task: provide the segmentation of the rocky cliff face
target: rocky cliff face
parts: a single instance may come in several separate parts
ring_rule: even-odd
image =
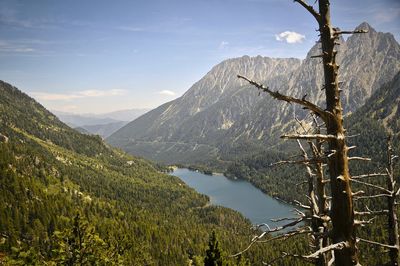
[[[294,115],[303,116],[304,112],[295,106],[273,100],[267,95],[259,95],[255,88],[236,78],[238,73],[267,85],[274,90],[290,95],[300,97],[307,95],[307,99],[324,105],[323,77],[321,61],[310,56],[320,54],[318,44],[310,50],[303,62],[297,59],[278,59],[263,57],[244,57],[226,60],[213,68],[209,73],[196,83],[181,97],[157,108],[130,123],[112,135],[107,141],[130,152],[155,160],[170,163],[199,163],[211,160],[231,160],[245,152],[251,153],[255,149],[265,149],[274,143],[279,135],[289,127]],[[390,81],[400,69],[400,47],[391,33],[379,33],[364,22],[357,28],[369,30],[367,34],[352,35],[338,46],[339,53],[338,58],[343,91],[342,95],[345,112],[352,112],[362,105],[371,94],[385,82]]]

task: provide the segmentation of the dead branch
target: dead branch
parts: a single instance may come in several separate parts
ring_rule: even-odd
[[[319,24],[321,20],[321,15],[310,5],[308,5],[305,1],[301,0],[294,0],[294,2],[296,2],[300,4],[302,6],[316,19]]]
[[[380,246],[386,248],[393,249],[397,249],[398,251],[399,247],[395,246],[393,246],[377,242],[365,239],[359,238],[357,236],[357,241],[363,242],[371,244]]]
[[[350,178],[351,182],[359,183],[360,184],[373,188],[381,190],[389,194],[393,193],[387,189],[380,186],[376,185],[366,182],[361,181],[356,179]]]
[[[371,177],[386,176],[388,175],[385,173],[373,173],[371,174],[367,174],[355,176],[352,176],[351,178],[354,182],[354,179],[358,179]]]
[[[339,139],[343,139],[344,137],[335,136],[333,135],[315,134],[309,134],[305,135],[297,134],[284,134],[286,135],[282,135],[281,138],[290,139],[297,139],[314,140],[314,139],[321,140],[330,140],[335,139],[335,140]]]
[[[305,228],[299,228],[274,237],[264,240],[259,240],[256,242],[260,243],[264,243],[276,240],[285,240],[291,237],[302,234],[309,234],[313,232],[307,227],[303,227]]]
[[[389,194],[375,194],[377,195],[362,196],[354,197],[354,200],[365,199],[377,198],[382,197],[391,197],[391,195]]]
[[[377,219],[376,218],[376,216],[368,220],[354,220],[354,226],[364,226],[366,224],[371,224],[373,220]]]
[[[299,218],[291,217],[285,217],[281,218],[269,219],[273,222],[288,221],[298,220],[297,219]]]
[[[334,264],[335,260],[334,251],[331,251],[331,259],[329,260],[327,265],[330,266],[332,266]]]
[[[368,33],[368,30],[361,30],[347,31],[343,31],[335,30],[334,32],[334,36],[337,36],[345,34],[353,34]]]
[[[277,166],[285,164],[313,164],[325,162],[327,160],[322,160],[325,158],[318,158],[314,159],[308,159],[295,161],[285,160],[270,164],[271,168],[273,166]]]
[[[305,219],[306,221],[306,217],[303,217],[299,218],[287,224],[280,226],[278,226],[266,232],[268,233],[277,232],[282,230],[286,228],[294,226],[304,221]]]
[[[318,258],[320,255],[333,250],[340,250],[344,248],[348,248],[349,246],[349,244],[348,243],[343,241],[343,242],[336,243],[320,249],[314,253],[306,256],[308,258]]]
[[[358,160],[367,161],[371,161],[371,158],[360,157],[354,156],[356,157],[348,157],[348,160]]]
[[[308,209],[311,209],[311,207],[307,205],[305,205],[300,202],[296,200],[293,201],[295,204],[296,205],[302,208],[310,210]]]
[[[309,57],[311,58],[321,58],[325,56],[325,54],[318,54],[320,55],[315,55]]]
[[[253,244],[257,243],[258,242],[263,242],[259,240],[261,239],[268,234],[273,232],[277,232],[282,230],[286,228],[294,226],[305,220],[305,217],[299,218],[294,221],[289,223],[282,226],[279,226],[275,228],[271,229],[268,224],[264,223],[256,226],[259,228],[263,226],[265,226],[269,229],[268,230],[263,232],[259,235],[254,236],[247,247],[241,251],[228,257],[236,257],[242,254],[251,248]]]
[[[296,103],[305,107],[313,112],[319,116],[325,121],[327,121],[327,118],[330,114],[322,109],[318,106],[304,99],[300,99],[285,95],[282,94],[276,91],[276,92],[271,91],[268,87],[264,87],[263,85],[256,82],[246,77],[241,75],[237,75],[238,78],[243,79],[245,80],[259,89],[270,94],[273,98],[291,103]]]
[[[304,259],[304,260],[312,262],[316,259],[321,255],[334,250],[340,250],[345,248],[349,248],[350,245],[346,242],[343,241],[338,243],[330,245],[320,249],[317,251],[309,255],[304,256],[304,255],[291,254],[284,252],[282,253],[285,254],[287,255],[285,256],[290,256],[296,258]]]
[[[388,210],[384,210],[374,211],[368,210],[370,211],[355,211],[354,214],[357,215],[361,216],[368,215],[384,215],[388,214]]]

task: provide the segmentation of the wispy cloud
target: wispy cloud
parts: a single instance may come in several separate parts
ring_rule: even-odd
[[[56,28],[56,27],[53,22],[43,18],[37,19],[31,19],[21,18],[18,13],[17,10],[10,8],[2,6],[0,9],[0,22],[9,26],[22,28],[33,29],[52,29]]]
[[[1,40],[0,41],[0,53],[25,53],[34,52],[35,50],[33,47],[28,44],[22,43],[12,42]]]
[[[75,99],[84,98],[106,97],[113,96],[123,95],[127,92],[125,90],[117,89],[113,89],[111,90],[88,90],[80,91],[73,93],[66,94],[60,93],[35,92],[30,93],[35,97],[35,98],[39,100],[50,101],[67,101]]]
[[[290,31],[285,31],[275,35],[276,40],[279,41],[284,41],[290,44],[301,43],[302,43],[306,36],[299,33]]]
[[[168,96],[175,96],[176,94],[175,92],[168,90],[161,90],[163,91],[159,91],[158,94]]]
[[[384,10],[378,10],[378,11],[374,13],[374,19],[379,23],[386,23],[395,21],[400,19],[400,8],[388,8]]]
[[[223,49],[227,47],[229,44],[230,43],[226,41],[222,41],[219,45],[218,49],[219,47],[219,49]]]
[[[126,31],[135,32],[142,32],[146,30],[145,28],[132,26],[119,26],[115,28],[118,30]]]

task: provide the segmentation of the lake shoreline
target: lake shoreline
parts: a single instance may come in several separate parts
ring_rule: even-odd
[[[252,184],[252,185],[260,190],[266,195],[273,198],[278,201],[282,203],[290,206],[294,208],[296,205],[292,202],[290,202],[279,197],[275,195],[271,195],[269,192],[264,189],[257,186],[257,184],[252,182],[252,180],[245,179],[239,178],[235,176],[226,175],[222,172],[214,172],[208,169],[205,170],[198,167],[188,166],[190,167],[182,167],[174,165],[168,166],[168,168],[172,169],[171,173],[172,173],[176,170],[181,169],[187,169],[190,171],[201,173],[206,175],[215,176],[223,176],[228,179],[235,181],[239,180],[246,181]]]
[[[210,198],[210,205],[222,206],[239,212],[245,217],[250,220],[253,225],[267,223],[273,226],[279,225],[271,221],[271,219],[286,217],[293,217],[293,206],[278,198],[266,194],[247,180],[229,178],[219,173],[215,173],[211,176],[192,169],[184,168],[176,168],[171,174],[180,178],[185,184],[194,189],[199,193],[206,195]]]

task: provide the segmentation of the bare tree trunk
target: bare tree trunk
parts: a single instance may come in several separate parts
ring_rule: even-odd
[[[317,200],[318,206],[318,215],[322,217],[327,216],[328,214],[327,204],[325,190],[325,185],[323,163],[319,162],[315,164],[316,181],[316,193],[318,201]],[[321,158],[323,157],[322,144],[321,140],[315,140],[316,144],[310,142],[310,147],[313,153],[314,159]],[[327,222],[320,220],[318,226],[319,233],[323,234],[327,233],[328,227]],[[318,248],[321,249],[324,247],[328,246],[328,238],[325,234],[320,240],[319,238]],[[318,265],[327,265],[328,259],[328,254],[323,254],[318,262]],[[318,128],[317,134],[321,133]]]
[[[328,140],[328,146],[333,155],[328,158],[328,168],[330,177],[332,198],[331,216],[333,227],[332,237],[333,243],[346,242],[349,244],[345,248],[335,250],[335,264],[340,266],[357,265],[358,263],[354,225],[354,214],[348,162],[347,146],[345,140],[345,131],[343,127],[343,111],[340,100],[340,92],[338,82],[338,70],[339,66],[336,63],[335,41],[337,38],[336,32],[333,30],[330,19],[330,4],[329,0],[319,0],[319,11],[320,15],[319,24],[319,30],[321,35],[322,53],[325,83],[324,87],[326,96],[326,110],[331,114],[327,117],[326,126],[328,135],[337,136]]]
[[[319,25],[320,37],[320,41],[322,45],[322,54],[313,56],[313,58],[323,58],[324,82],[324,87],[326,99],[326,108],[324,109],[306,99],[306,94],[302,99],[282,94],[239,74],[238,77],[245,80],[278,100],[301,105],[319,117],[324,121],[326,128],[326,134],[292,134],[280,136],[286,139],[308,140],[327,141],[329,150],[327,158],[328,170],[330,178],[331,190],[331,208],[329,216],[332,222],[332,231],[330,235],[332,243],[323,247],[316,252],[308,256],[294,255],[294,257],[300,257],[306,259],[315,259],[320,258],[320,255],[329,252],[334,251],[335,265],[342,266],[359,265],[357,254],[353,201],[348,163],[348,149],[345,139],[345,130],[343,126],[343,111],[340,99],[340,91],[338,81],[338,71],[339,67],[336,62],[337,51],[335,51],[336,42],[341,34],[366,33],[362,30],[352,31],[340,31],[332,27],[330,17],[330,0],[318,0],[319,12],[318,12],[304,0],[294,0],[306,9],[317,21]],[[321,195],[319,208],[322,212],[327,212],[325,198],[324,194],[323,169],[317,167],[317,173],[319,173],[317,187],[317,194]],[[310,182],[309,193],[314,193],[314,188]]]
[[[323,199],[316,191],[315,187],[317,187],[321,184],[314,186],[314,182],[315,176],[318,176],[320,174],[313,173],[320,170],[320,165],[322,171],[322,163],[316,163],[316,171],[312,170],[307,153],[301,144],[300,140],[297,140],[299,146],[302,152],[305,163],[304,164],[307,170],[308,176],[307,182],[308,186],[308,196],[310,204],[311,229],[313,233],[309,235],[311,239],[310,244],[311,248],[314,252],[319,250],[327,246],[327,242],[323,241],[320,234],[324,232],[326,228],[322,219],[320,199]],[[320,253],[314,262],[314,265],[319,266],[325,266],[327,263],[327,253]],[[317,147],[311,142],[313,141],[308,141],[313,154],[313,161],[318,162],[321,158],[320,154],[316,150],[312,149]]]
[[[395,189],[395,184],[393,168],[392,146],[391,141],[391,136],[389,136],[387,143],[387,157],[388,165],[387,169],[388,175],[388,190],[391,191],[391,195],[388,199],[388,227],[389,245],[396,247],[389,250],[389,254],[391,263],[390,265],[399,265],[398,258],[399,260],[399,232],[396,211],[396,196],[397,192]]]

